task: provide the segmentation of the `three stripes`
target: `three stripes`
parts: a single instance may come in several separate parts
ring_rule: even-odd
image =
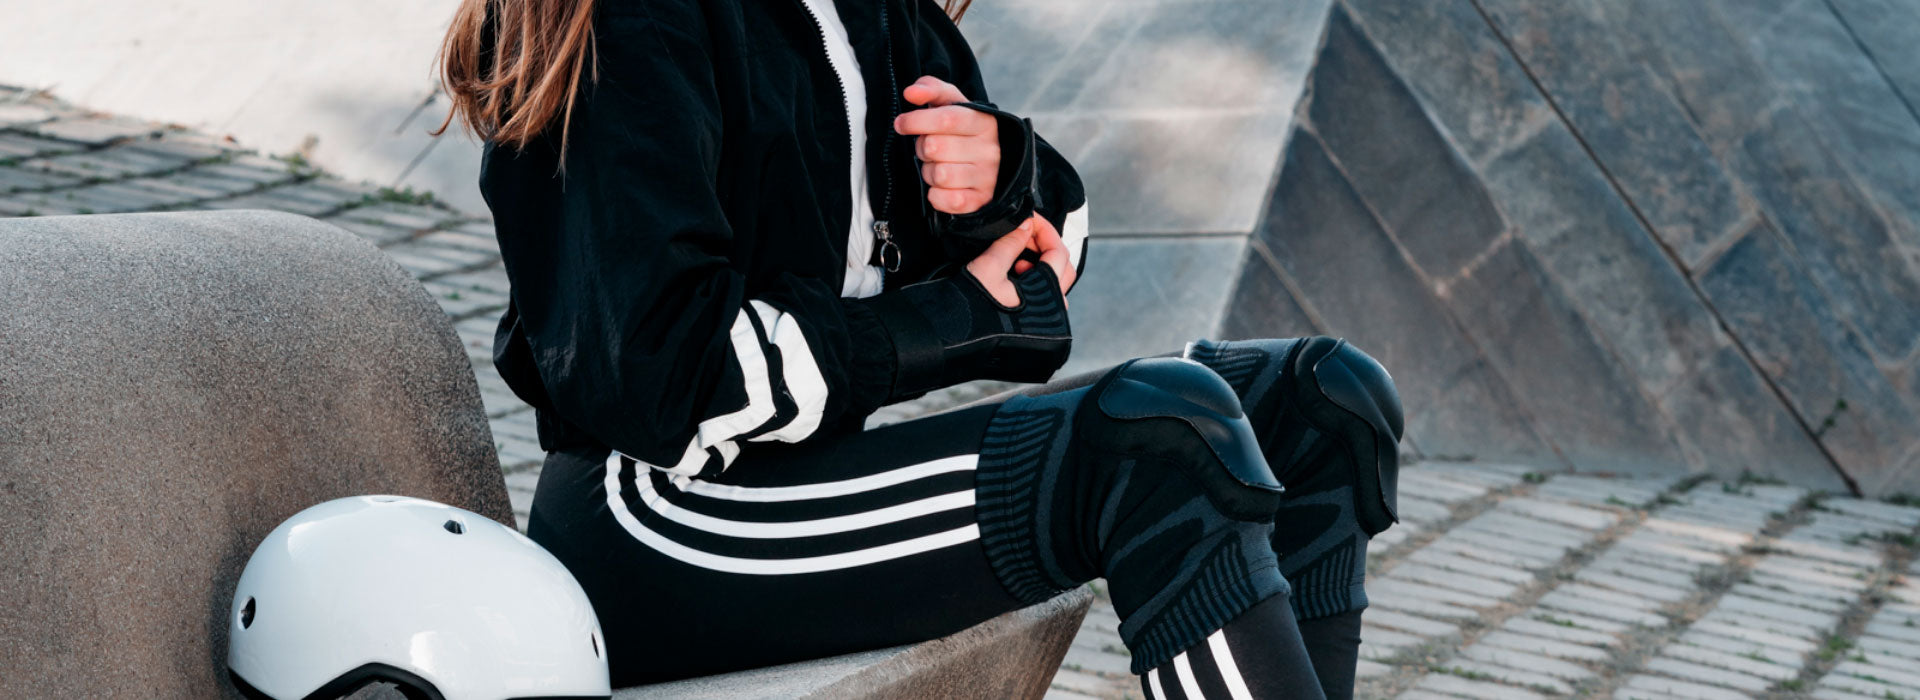
[[[777,487],[752,487],[719,485],[682,476],[654,473],[616,453],[607,458],[605,482],[609,508],[623,528],[648,547],[687,564],[718,571],[748,575],[786,575],[812,573],[865,566],[977,540],[980,531],[970,512],[975,500],[971,477],[979,458],[971,454],[945,458],[844,481]],[[922,519],[938,522],[943,514],[954,525],[926,534],[841,538],[858,545],[839,547],[839,551],[778,558],[716,552],[710,541],[798,540],[854,533]],[[767,522],[725,517],[700,510],[697,502],[720,506],[730,503],[789,504],[789,519]],[[964,472],[968,478],[948,481],[945,492],[930,495],[896,487],[923,480],[936,486],[933,476]],[[901,493],[901,497],[863,504],[859,510],[831,515],[818,514],[846,510],[844,502],[887,489]],[[664,533],[662,521],[702,536],[677,538]],[[651,526],[635,513],[646,513]],[[811,514],[815,517],[791,517],[795,513]]]
[[[1174,656],[1172,664],[1175,676],[1173,688],[1178,691],[1177,695],[1168,695],[1159,667],[1151,670],[1144,676],[1150,700],[1169,700],[1176,697],[1185,700],[1200,700],[1209,696],[1202,690],[1202,680],[1215,681],[1226,689],[1226,697],[1232,700],[1252,700],[1252,695],[1234,659],[1224,630],[1217,630],[1207,637],[1206,656],[1200,659],[1202,671],[1196,673],[1194,658],[1187,651]],[[1212,676],[1200,675],[1211,670]]]

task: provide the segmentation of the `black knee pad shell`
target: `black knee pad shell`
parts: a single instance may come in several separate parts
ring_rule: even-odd
[[[1284,370],[1290,377],[1291,402],[1312,427],[1338,440],[1357,471],[1354,475],[1356,516],[1364,531],[1373,536],[1396,522],[1398,443],[1405,426],[1398,393],[1390,374],[1376,360],[1343,340],[1321,336],[1306,339],[1295,345]]]
[[[1153,358],[1126,363],[1095,384],[1086,400],[1094,405],[1079,410],[1078,433],[1088,446],[1113,452],[1156,457],[1186,470],[1218,510],[1229,518],[1248,522],[1271,523],[1284,489],[1269,467],[1232,387],[1205,366],[1185,359]]]
[[[1269,541],[1283,488],[1266,464],[1234,390],[1208,368],[1187,360],[1153,359],[1125,364],[1089,387],[1057,394],[1011,399],[996,412],[984,437],[976,479],[982,545],[1000,580],[1018,600],[1035,601],[1092,578],[1105,577],[1137,672],[1158,666],[1262,600],[1288,591]]]

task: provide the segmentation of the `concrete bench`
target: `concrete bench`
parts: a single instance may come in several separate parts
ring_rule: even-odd
[[[1083,587],[1043,603],[998,617],[948,637],[913,645],[678,682],[617,690],[615,700],[703,700],[781,698],[857,699],[861,698],[1036,699],[1044,695],[1094,597],[1090,589]]]
[[[340,229],[303,217],[265,211],[0,219],[0,533],[0,697],[236,697],[225,682],[226,614],[240,568],[269,529],[306,506],[350,494],[395,493],[454,503],[511,525],[512,515],[470,364],[446,316],[420,285],[376,249]]]
[[[302,217],[265,211],[0,219],[0,533],[0,697],[238,697],[225,680],[226,616],[234,584],[254,545],[277,523],[309,505],[347,495],[393,492],[456,504],[511,525],[513,517],[470,363],[446,315],[418,283],[378,250],[338,228]],[[621,692],[619,697],[1037,697],[1044,693],[1091,599],[1083,590],[924,644]]]

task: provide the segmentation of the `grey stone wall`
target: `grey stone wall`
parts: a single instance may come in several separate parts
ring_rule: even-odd
[[[1007,107],[1029,113],[1087,175],[1096,237],[1085,282],[1074,298],[1078,369],[1176,347],[1189,338],[1339,334],[1381,357],[1400,383],[1409,412],[1409,447],[1426,457],[1519,460],[1589,471],[1750,473],[1874,495],[1920,491],[1920,48],[1920,3],[1913,0],[1340,0],[1321,3],[999,0],[982,4],[965,22]]]

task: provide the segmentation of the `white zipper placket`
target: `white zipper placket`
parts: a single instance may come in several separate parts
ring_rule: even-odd
[[[832,0],[799,0],[813,22],[842,99],[844,114],[848,127],[848,162],[850,170],[857,168],[864,171],[868,168],[865,159],[854,152],[854,144],[860,141],[864,120],[856,119],[852,97],[848,89],[850,75],[858,75],[857,57],[852,54],[850,37],[845,41],[837,41],[827,33],[827,25],[822,18],[824,13],[838,11],[829,4]],[[853,180],[850,175],[852,208],[850,222],[856,226],[863,218],[860,209],[866,195],[864,184]],[[853,261],[853,240],[862,233],[849,230],[848,261]],[[876,244],[884,248],[894,246],[889,235],[880,235]],[[875,221],[875,232],[883,232],[887,227],[885,222]],[[835,46],[845,44],[849,47],[843,51],[836,51]],[[868,178],[874,177],[874,173],[866,172]],[[839,26],[846,26],[843,20]]]

